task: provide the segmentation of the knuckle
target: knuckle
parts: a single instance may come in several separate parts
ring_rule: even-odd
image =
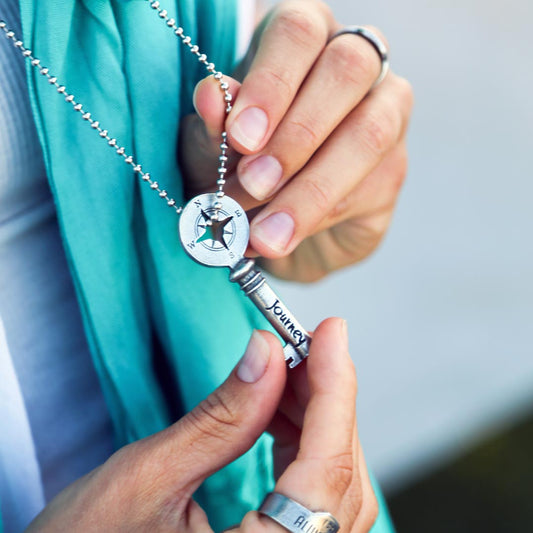
[[[326,461],[325,468],[326,484],[336,493],[340,495],[344,495],[350,486],[354,475],[354,464],[353,455],[351,450],[330,458]]]
[[[377,217],[370,223],[366,229],[366,238],[365,242],[366,250],[366,255],[368,255],[374,251],[375,251],[381,242],[389,226],[390,222],[391,210],[385,216]]]
[[[379,216],[380,221],[376,222],[374,220],[361,224],[356,218],[348,221],[347,223],[350,227],[350,237],[337,237],[337,243],[344,256],[344,260],[346,264],[351,264],[362,260],[370,255],[378,246],[384,233],[386,227]]]
[[[328,215],[328,219],[334,222],[340,220],[342,220],[348,216],[351,211],[352,207],[352,194],[348,194],[340,199]]]
[[[229,441],[231,436],[239,426],[239,416],[227,401],[223,397],[219,391],[214,391],[194,409],[190,413],[188,419],[195,432],[204,437],[225,441]]]
[[[412,103],[414,99],[414,92],[412,84],[404,77],[396,76],[397,89],[400,95],[402,100],[407,102]]]
[[[292,82],[294,74],[284,69],[282,65],[276,65],[276,68],[264,67],[262,71],[257,73],[260,78],[258,84],[263,87],[275,94],[277,98],[283,101],[291,99],[296,88],[294,87]]]
[[[413,106],[414,102],[414,93],[413,88],[410,82],[406,79],[402,77],[398,76],[394,76],[395,90],[401,106],[409,113]]]
[[[280,8],[273,22],[274,27],[279,34],[298,45],[306,47],[318,41],[316,40],[322,36],[325,41],[326,35],[326,27],[322,19],[315,10],[310,9],[302,4],[294,2],[290,2]]]
[[[361,84],[361,80],[365,80],[369,83],[379,74],[379,59],[376,53],[370,47],[365,45],[363,39],[357,38],[351,35],[345,35],[333,40],[328,47],[329,56],[328,61],[333,67],[337,73],[337,77],[352,84]]]
[[[396,108],[388,110],[386,109],[379,112],[375,112],[369,115],[365,128],[366,143],[369,148],[375,155],[380,156],[384,155],[392,147],[396,140],[400,128],[399,123],[398,112]]]
[[[311,117],[302,117],[299,119],[292,119],[287,121],[286,128],[287,128],[286,135],[287,139],[290,139],[297,143],[300,152],[313,153],[321,143],[320,135],[318,132],[318,126]]]
[[[323,180],[320,176],[310,176],[308,180],[306,181],[305,186],[306,205],[311,205],[319,212],[327,213],[330,203],[330,191],[329,193],[327,182]]]
[[[378,167],[377,171],[383,175],[383,196],[379,206],[380,209],[393,209],[400,191],[406,179],[408,170],[408,158],[407,149],[404,142],[401,142],[390,151],[385,158],[382,165]]]

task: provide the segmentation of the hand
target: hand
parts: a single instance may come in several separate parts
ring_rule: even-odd
[[[222,386],[190,413],[168,429],[119,450],[104,464],[60,493],[29,527],[28,532],[91,531],[114,531],[212,533],[205,514],[191,496],[206,478],[245,452],[269,425],[275,439],[274,453],[278,475],[276,490],[311,508],[330,511],[341,522],[341,533],[366,533],[375,519],[377,508],[358,441],[355,420],[355,372],[347,350],[347,339],[344,321],[331,319],[321,324],[314,335],[309,359],[300,369],[291,372],[288,382],[281,347],[277,339],[268,332],[255,332],[243,359]],[[250,511],[236,530],[243,533],[283,533],[283,529],[269,518]]]
[[[225,191],[252,215],[250,253],[262,256],[263,265],[277,277],[307,281],[318,279],[331,271],[361,260],[375,249],[387,229],[406,170],[407,161],[405,135],[412,105],[412,93],[408,82],[392,73],[374,90],[369,89],[380,73],[380,57],[366,39],[353,35],[344,35],[327,42],[340,27],[325,4],[315,0],[288,0],[275,7],[260,27],[244,64],[251,64],[241,84],[237,79],[226,78],[235,102],[225,124],[234,153]],[[213,190],[218,146],[225,119],[224,104],[218,84],[211,77],[199,83],[195,95],[195,104],[201,119],[194,115],[185,118],[182,124],[180,161],[185,174],[188,195]]]
[[[314,333],[309,357],[304,364],[289,372],[287,384],[278,410],[268,429],[275,437],[274,456],[277,482],[275,490],[313,510],[329,511],[341,524],[340,533],[365,533],[370,530],[376,519],[378,511],[377,503],[370,481],[362,449],[358,440],[355,405],[357,386],[355,370],[348,352],[348,340],[345,322],[339,319],[328,319],[321,324]],[[286,533],[285,529],[276,525],[271,519],[256,512],[249,512],[235,532],[243,533]]]

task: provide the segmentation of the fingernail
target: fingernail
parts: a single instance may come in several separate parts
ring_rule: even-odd
[[[230,131],[231,136],[241,145],[251,151],[255,150],[259,147],[267,132],[268,126],[268,117],[264,111],[257,107],[250,107],[241,112],[235,121],[231,126]]]
[[[197,98],[197,94],[199,86],[201,82],[200,82],[196,84],[193,94],[192,99],[193,106],[195,110],[196,114],[198,114],[200,117],[200,114],[197,107],[197,101],[196,103]]]
[[[283,252],[294,235],[295,226],[293,218],[288,214],[284,212],[279,212],[269,216],[255,225],[253,227],[254,236],[268,247],[277,252]]]
[[[270,358],[270,348],[268,342],[256,331],[254,331],[249,342],[245,352],[237,367],[237,375],[240,380],[247,383],[255,383],[264,375]]]
[[[283,170],[281,165],[275,157],[268,155],[255,158],[249,163],[244,162],[242,169],[239,174],[239,180],[241,184],[248,193],[258,200],[263,200],[271,195],[281,179]]]

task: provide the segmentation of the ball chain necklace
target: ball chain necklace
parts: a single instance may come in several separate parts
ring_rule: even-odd
[[[311,338],[268,284],[252,259],[245,258],[243,254],[247,248],[249,239],[249,224],[246,214],[240,205],[224,193],[228,156],[227,132],[223,130],[221,137],[217,185],[217,191],[193,197],[185,206],[178,206],[176,202],[168,193],[125,149],[84,107],[33,53],[9,28],[4,20],[0,19],[0,29],[21,53],[74,109],[125,162],[179,217],[179,236],[183,248],[193,259],[201,264],[214,267],[230,267],[230,281],[236,282],[269,321],[286,343],[284,349],[285,359],[292,369],[308,356]],[[218,82],[224,99],[226,116],[232,111],[232,98],[228,83],[224,81],[222,72],[216,70],[215,66],[176,22],[161,6],[159,1],[145,0],[169,28]]]

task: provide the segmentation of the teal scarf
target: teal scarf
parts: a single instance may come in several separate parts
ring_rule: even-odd
[[[48,85],[35,69],[28,68],[29,89],[64,243],[95,365],[115,427],[117,447],[168,427],[177,404],[183,412],[191,409],[223,381],[243,351],[253,328],[266,327],[263,319],[227,279],[227,271],[197,266],[182,250],[177,237],[177,217],[147,186],[141,186],[129,167]],[[183,201],[181,175],[175,158],[180,117],[190,112],[193,87],[207,73],[143,0],[20,0],[25,42],[76,98],[177,201]],[[245,512],[256,507],[271,485],[270,439],[265,437],[246,455],[208,480],[197,495],[216,530],[238,522]],[[168,0],[164,6],[221,71],[231,71],[235,57],[235,0]],[[172,408],[168,396],[163,394],[153,366],[158,344],[164,346],[169,376],[177,391]]]
[[[171,379],[178,386],[182,408],[188,411],[209,394],[224,379],[244,349],[252,328],[264,326],[262,321],[238,293],[238,288],[227,281],[227,271],[197,266],[182,250],[177,237],[177,216],[147,187],[140,187],[131,170],[51,88],[35,70],[29,72],[32,101],[59,220],[95,364],[113,420],[119,446],[161,430],[173,421],[154,372],[154,337],[165,347]],[[206,73],[144,0],[113,2],[102,0],[64,0],[60,2],[21,0],[24,40],[67,88],[180,203],[183,199],[180,173],[175,159],[180,116],[192,112],[191,99],[194,86]],[[270,485],[269,442],[262,440],[251,453],[208,481],[197,495],[217,527],[237,520],[247,509],[255,507]],[[230,70],[234,59],[235,7],[232,0],[167,1],[169,14],[178,21],[221,70]]]

